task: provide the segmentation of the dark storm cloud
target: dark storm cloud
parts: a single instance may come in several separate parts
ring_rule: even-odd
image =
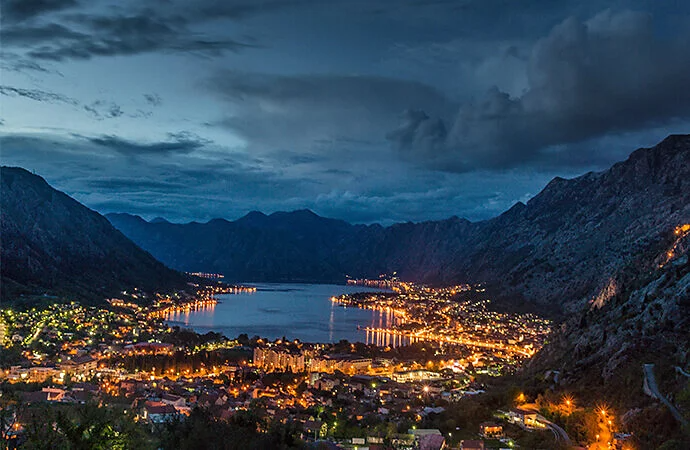
[[[188,153],[198,149],[210,143],[209,141],[189,133],[169,134],[170,141],[165,142],[143,143],[127,140],[113,135],[97,137],[82,137],[89,142],[98,146],[107,148],[120,154],[130,156],[153,155],[164,155],[180,153]]]
[[[448,134],[445,123],[439,118],[431,118],[423,110],[408,110],[403,113],[401,126],[387,135],[388,139],[397,143],[401,147],[405,149],[414,149],[425,154],[434,152],[445,143]]]
[[[162,8],[158,10],[146,9],[136,10],[127,15],[119,14],[80,13],[60,16],[48,22],[21,22],[6,20],[0,32],[0,37],[5,47],[23,49],[29,57],[43,60],[62,61],[75,59],[84,60],[97,56],[132,55],[159,51],[164,52],[194,52],[209,55],[221,55],[226,52],[235,52],[255,45],[224,37],[214,38],[189,28],[195,24],[190,16],[176,15],[174,11],[162,15],[159,11],[169,11]]]
[[[4,0],[2,6],[2,12],[4,20],[17,21],[21,21],[48,13],[62,10],[74,7],[78,5],[77,0]]]
[[[57,36],[41,41],[39,45],[31,47],[28,54],[34,58],[59,61],[73,59],[89,59],[96,56],[130,55],[158,51],[197,52],[213,55],[220,55],[227,51],[235,52],[253,45],[226,38],[212,39],[197,34],[187,29],[185,19],[178,17],[165,18],[157,17],[153,14],[142,14],[134,16],[98,16],[80,15],[72,17],[72,22],[86,27],[87,32],[77,32],[60,26],[56,26]],[[24,29],[19,31],[9,30],[8,33],[23,34],[23,40],[39,38],[30,30]],[[34,30],[42,33],[46,30]]]
[[[597,15],[602,3],[594,0],[531,1],[497,0],[420,1],[322,0],[95,0],[70,8],[71,1],[22,1],[27,12],[4,13],[0,36],[6,57],[0,64],[9,71],[3,95],[26,99],[3,98],[18,113],[7,118],[2,134],[36,130],[36,134],[1,139],[4,160],[33,169],[88,205],[104,212],[123,211],[181,219],[235,218],[251,210],[270,211],[309,208],[326,215],[359,222],[439,219],[455,214],[472,219],[491,217],[540,189],[553,175],[568,176],[603,168],[637,147],[656,143],[690,112],[687,84],[687,41],[676,34],[684,2],[665,7],[651,0],[616,0],[616,6],[654,11],[656,25],[637,13],[605,13],[589,21],[577,20]],[[190,134],[160,135],[174,127],[213,133],[214,143]],[[147,124],[128,119],[147,116],[156,113]],[[51,77],[54,66],[70,78]],[[215,73],[200,91],[198,83]]]
[[[450,104],[444,95],[432,87],[419,82],[385,77],[334,75],[305,75],[283,76],[253,73],[223,72],[209,81],[208,87],[227,101],[230,115],[222,124],[243,136],[254,144],[283,147],[288,144],[297,146],[307,144],[344,141],[361,142],[373,138],[380,141],[382,127],[391,126],[399,112],[408,108],[432,110],[438,115],[450,111]]]
[[[477,167],[506,167],[546,159],[555,155],[544,150],[558,146],[578,143],[610,134],[651,127],[690,117],[690,57],[688,36],[660,36],[654,32],[650,16],[642,13],[604,11],[586,22],[569,17],[534,45],[527,67],[529,88],[522,96],[514,97],[495,88],[473,102],[463,105],[447,126],[436,116],[419,111],[408,112],[399,128],[387,135],[407,156],[451,170],[470,170]]]
[[[17,96],[40,102],[57,103],[63,103],[75,106],[79,104],[79,102],[72,98],[59,94],[36,89],[25,89],[2,85],[0,88],[0,94],[8,96]]]
[[[318,3],[314,1],[296,0],[217,1],[203,0],[193,2],[161,0],[144,0],[122,8],[111,8],[109,2],[89,2],[82,4],[89,12],[72,13],[71,8],[78,5],[77,0],[10,0],[3,5],[3,24],[0,34],[3,44],[7,47],[22,48],[32,58],[51,61],[84,60],[99,56],[132,55],[153,52],[191,52],[215,56],[256,46],[251,37],[246,36],[244,41],[228,38],[226,33],[219,37],[209,36],[204,30],[208,22],[223,19],[237,20],[305,4]]]

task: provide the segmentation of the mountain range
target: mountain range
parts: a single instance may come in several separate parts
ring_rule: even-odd
[[[0,229],[2,241],[0,247],[0,290],[2,300],[13,300],[47,294],[95,303],[124,289],[136,288],[147,291],[185,287],[186,276],[166,267],[119,232],[103,216],[48,185],[44,179],[21,168],[0,167]]]
[[[346,276],[369,277],[396,271],[401,278],[432,283],[484,283],[493,299],[512,308],[531,308],[559,319],[549,343],[529,362],[523,373],[523,387],[542,393],[549,388],[534,383],[555,383],[595,405],[601,397],[629,410],[620,421],[656,421],[676,428],[672,414],[641,394],[647,372],[656,371],[660,394],[690,409],[690,389],[687,384],[690,350],[690,135],[673,135],[651,148],[640,149],[607,170],[570,179],[556,178],[526,204],[518,203],[496,218],[476,223],[454,217],[446,220],[392,225],[353,225],[341,220],[323,218],[308,210],[263,214],[255,211],[233,222],[217,218],[206,223],[173,224],[160,217],[150,221],[127,214],[108,214],[107,219],[53,188],[41,178],[19,168],[1,167],[1,299],[18,301],[41,293],[95,302],[125,289],[158,290],[184,286],[187,278],[154,258],[177,270],[221,272],[231,281],[343,281]]]
[[[402,279],[441,284],[461,282],[486,283],[497,300],[547,309],[556,314],[574,310],[602,295],[614,295],[616,290],[610,282],[623,268],[650,254],[663,252],[673,238],[673,229],[680,224],[690,222],[690,135],[671,135],[654,147],[635,150],[629,158],[602,172],[592,172],[573,179],[555,178],[537,195],[525,204],[519,202],[500,216],[485,221],[471,222],[455,217],[446,220],[417,223],[401,223],[386,227],[378,225],[352,225],[344,221],[321,217],[308,210],[265,214],[252,212],[235,221],[216,219],[203,223],[174,224],[159,218],[149,222],[130,214],[107,214],[108,220],[133,241],[173,269],[188,271],[220,272],[233,281],[295,281],[342,282],[347,277],[375,277],[379,274],[397,272]]]

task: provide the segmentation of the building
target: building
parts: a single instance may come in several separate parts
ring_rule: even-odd
[[[175,395],[167,393],[162,395],[161,400],[162,403],[176,407],[185,407],[186,405],[186,400],[182,397]]]
[[[465,440],[461,441],[460,449],[463,450],[485,450],[485,448],[484,441],[480,440]]]
[[[499,425],[492,422],[485,422],[480,425],[480,433],[483,437],[492,439],[499,438],[503,437],[503,426]]]
[[[23,368],[20,366],[12,366],[10,371],[7,377],[10,382],[32,382],[43,383],[53,378],[55,382],[61,382],[60,372],[61,371],[53,367],[35,366],[27,368]]]
[[[543,426],[538,420],[538,416],[536,412],[529,411],[519,408],[515,408],[510,411],[508,417],[509,421],[518,425],[524,428],[543,428]]]
[[[67,374],[74,375],[86,375],[92,373],[97,369],[98,360],[87,354],[88,355],[80,356],[67,360],[59,364],[60,369]]]
[[[446,444],[445,439],[439,429],[412,429],[407,432],[414,437],[417,447],[421,450],[442,450],[446,448]]]
[[[327,424],[318,420],[309,419],[304,423],[303,428],[304,432],[310,437],[314,436],[314,439],[325,436],[327,432]]]
[[[22,401],[28,404],[34,403],[45,402],[60,402],[65,399],[66,391],[61,389],[53,388],[43,388],[41,391],[27,392],[23,394]]]
[[[269,372],[275,371],[280,372],[290,371],[293,372],[302,372],[306,370],[305,357],[302,352],[289,350],[284,348],[260,347],[255,347],[253,357],[254,365]]]
[[[352,374],[359,373],[361,374],[368,373],[372,366],[373,362],[372,358],[366,358],[350,355],[323,355],[325,356],[316,357],[311,359],[309,365],[309,371],[314,372],[319,372],[332,373],[338,370],[343,372]]]
[[[391,379],[399,383],[415,382],[422,381],[427,381],[438,380],[442,378],[439,373],[426,370],[412,370],[408,371],[396,372],[391,375]]]
[[[177,411],[174,406],[160,402],[146,401],[142,410],[142,418],[149,423],[156,424],[164,423],[173,420],[177,415]]]
[[[315,389],[327,391],[332,391],[336,386],[340,385],[340,380],[336,378],[329,376],[322,376],[322,377],[314,381],[313,386]]]
[[[340,370],[350,373],[366,373],[371,366],[373,362],[371,358],[354,357],[348,356],[349,357],[339,358],[339,366]]]

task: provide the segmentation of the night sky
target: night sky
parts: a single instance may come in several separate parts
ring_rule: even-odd
[[[322,215],[358,223],[437,220],[455,215],[473,220],[489,218],[538,193],[553,176],[572,177],[626,158],[635,148],[653,145],[668,134],[690,131],[690,1],[523,1],[210,0],[2,0],[0,149],[3,164],[21,166],[42,175],[53,185],[99,212],[124,212],[179,221],[237,218],[252,210],[267,212],[309,208]]]

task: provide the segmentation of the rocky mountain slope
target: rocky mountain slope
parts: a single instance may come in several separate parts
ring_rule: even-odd
[[[598,297],[575,313],[566,321],[549,346],[532,364],[541,367],[549,366],[563,370],[563,380],[582,379],[577,374],[581,372],[592,372],[592,365],[596,365],[595,376],[603,382],[610,380],[621,368],[632,360],[636,366],[633,371],[641,378],[639,363],[643,354],[649,362],[659,361],[661,357],[670,359],[663,365],[669,365],[671,360],[683,366],[690,364],[690,264],[688,253],[690,246],[690,224],[680,227],[656,245],[651,246],[644,257],[628,265],[611,278],[610,285],[615,287],[606,296]]]
[[[625,267],[612,278],[605,295],[573,312],[557,329],[550,341],[531,361],[520,376],[527,390],[548,391],[555,387],[560,392],[567,392],[584,404],[610,405],[622,414],[618,417],[622,426],[636,434],[641,448],[655,448],[673,437],[679,444],[675,448],[688,448],[690,435],[685,427],[690,421],[690,260],[687,253],[690,248],[690,224],[685,224],[649,248],[641,258]],[[654,381],[650,390],[650,375]]]
[[[123,289],[139,288],[145,291],[185,286],[185,276],[169,269],[138,247],[110,224],[103,216],[87,208],[65,194],[52,188],[40,177],[20,168],[2,167],[0,171],[1,290],[2,300],[12,300],[24,295],[47,294],[92,301],[98,301]]]
[[[610,295],[616,291],[609,284],[611,277],[681,223],[690,221],[690,135],[672,135],[653,148],[637,150],[626,160],[603,172],[587,174],[570,180],[556,178],[526,204],[518,203],[497,218],[474,223],[454,217],[444,221],[397,224],[389,227],[355,225],[320,217],[309,211],[265,215],[254,212],[234,222],[218,219],[206,223],[172,224],[160,220],[147,222],[136,216],[113,214],[106,216],[122,232],[166,264],[181,270],[222,272],[233,281],[342,281],[346,275],[364,277],[397,271],[402,278],[434,283],[487,282],[497,297],[530,304],[575,308],[600,294]]]

